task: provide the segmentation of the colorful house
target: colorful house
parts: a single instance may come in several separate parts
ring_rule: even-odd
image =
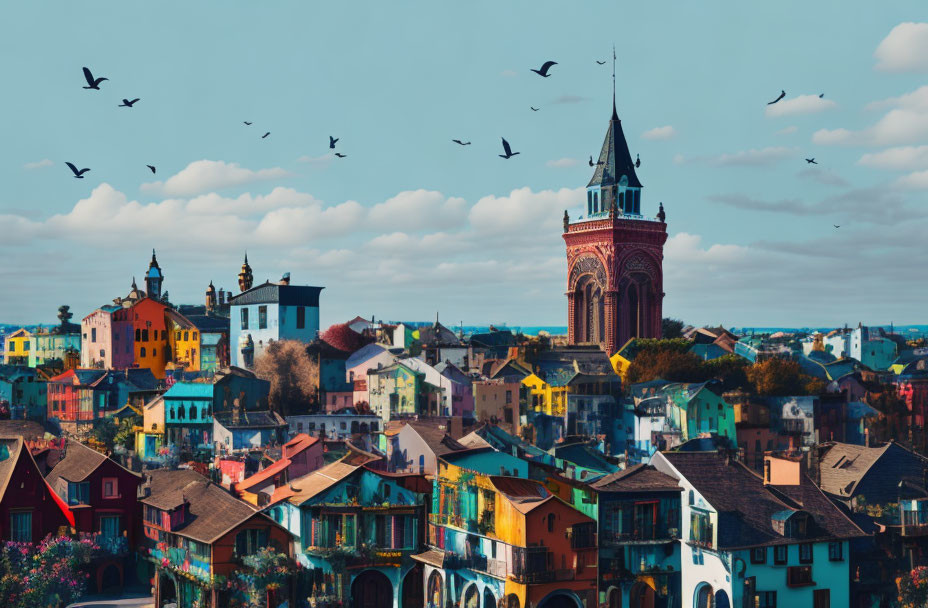
[[[172,361],[175,367],[182,367],[187,371],[195,372],[200,371],[202,351],[200,330],[190,319],[171,309],[164,309],[167,320],[170,353],[173,353]]]
[[[42,420],[46,418],[47,404],[47,383],[42,380],[42,376],[33,368],[17,365],[10,365],[2,364],[0,368],[0,402],[6,402],[10,408],[10,418],[15,419],[29,419]]]
[[[397,362],[391,365],[378,369],[368,371],[367,384],[370,402],[370,409],[382,418],[385,422],[394,419],[413,416],[426,411],[424,405],[430,397],[426,387],[425,374],[417,371],[403,362]]]
[[[684,442],[702,435],[713,434],[727,438],[734,445],[737,440],[734,409],[717,391],[719,387],[711,383],[688,384],[678,383],[671,383],[660,388],[655,396],[664,401],[666,408],[666,417],[665,424],[680,431]]]
[[[287,422],[280,415],[273,411],[248,411],[234,410],[230,412],[214,412],[213,419],[212,439],[214,443],[218,454],[223,455],[239,452],[257,450],[272,446],[279,446],[287,440]]]
[[[270,465],[234,485],[234,493],[247,502],[259,507],[264,507],[273,502],[275,497],[288,490],[290,481],[304,476],[311,472],[321,468],[324,464],[323,453],[323,441],[305,434],[299,434],[282,446],[281,458]]]
[[[397,356],[385,346],[378,344],[369,344],[352,353],[345,361],[346,381],[353,386],[353,404],[370,403],[370,396],[368,390],[368,375],[371,371],[375,371],[391,365],[397,360]]]
[[[699,607],[732,606],[807,606],[821,608],[850,606],[849,541],[864,533],[820,491],[804,472],[800,459],[767,456],[763,478],[726,454],[714,452],[659,452],[650,461],[656,469],[678,480],[683,489],[680,541],[681,561],[681,604]]]
[[[46,482],[20,435],[0,437],[0,540],[18,542],[37,542],[50,534],[56,534],[76,524],[74,515],[62,499],[57,496]]]
[[[64,369],[70,369],[75,367],[79,364],[81,347],[81,326],[70,322],[73,316],[69,306],[60,306],[58,316],[60,321],[59,325],[47,330],[42,328],[34,334],[34,344],[30,354],[29,367],[35,367],[55,362],[59,362]]]
[[[134,327],[130,310],[118,305],[108,305],[100,308],[83,318],[81,325],[81,367],[86,368],[115,369],[126,369],[133,365],[135,360],[134,347]]]
[[[229,341],[230,327],[228,318],[208,315],[189,315],[185,318],[191,321],[199,332],[200,345],[199,370],[213,373],[230,365],[230,350]]]
[[[340,605],[370,608],[397,608],[423,605],[423,569],[412,558],[422,544],[425,531],[425,519],[430,487],[423,477],[412,475],[394,476],[340,461],[291,481],[290,497],[268,509],[271,517],[293,533],[296,559],[306,569],[299,595]]]
[[[658,471],[654,467],[638,464],[600,479],[589,486],[597,493],[599,532],[599,593],[606,606],[671,607],[680,605],[681,565],[679,541],[681,526],[680,497],[682,490],[676,479]]]
[[[160,301],[150,298],[145,298],[133,304],[129,311],[130,318],[132,322],[134,335],[134,366],[150,369],[157,378],[161,379],[165,378],[165,365],[172,359],[171,344],[168,337],[167,306]]]
[[[241,560],[267,546],[290,557],[291,553],[291,535],[280,525],[192,470],[154,470],[149,473],[139,501],[143,512],[143,536],[139,551],[153,573],[155,605],[160,607],[173,602],[180,608],[221,608],[230,604],[230,592],[215,584],[217,579],[227,578],[241,568]]]
[[[165,444],[178,452],[192,457],[209,458],[213,452],[213,385],[209,383],[176,382],[163,396]]]
[[[540,483],[526,479],[488,474],[484,470],[487,463],[480,463],[477,469],[467,467],[468,458],[453,463],[441,459],[439,473],[434,482],[428,540],[429,549],[415,557],[424,565],[426,606],[458,605],[467,607],[492,606],[552,608],[558,606],[581,608],[598,604],[596,522],[552,494]],[[506,455],[489,452],[498,457]]]
[[[22,328],[8,335],[5,340],[4,363],[8,365],[19,365],[28,366],[33,346],[33,334],[26,329]]]

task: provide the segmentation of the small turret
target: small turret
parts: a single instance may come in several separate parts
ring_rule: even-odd
[[[210,281],[209,285],[206,291],[206,309],[208,313],[212,312],[216,309],[217,305],[217,293],[212,281]]]
[[[147,272],[145,277],[146,287],[148,297],[158,300],[162,300],[162,295],[161,290],[164,277],[156,258],[155,250],[153,248],[152,258]]]
[[[657,215],[657,219],[662,223],[666,223],[666,216],[662,202],[659,205],[659,211]]]
[[[243,265],[238,276],[240,291],[243,292],[247,291],[252,288],[253,282],[253,277],[252,270],[248,262],[247,253],[246,251]]]

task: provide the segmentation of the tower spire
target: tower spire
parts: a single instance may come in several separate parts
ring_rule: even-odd
[[[616,72],[615,68],[616,64],[616,58],[615,45],[613,45],[613,70],[612,74],[613,86],[613,111],[612,120],[618,120],[617,112],[616,107]]]

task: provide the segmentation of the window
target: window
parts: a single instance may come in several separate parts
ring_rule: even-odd
[[[799,545],[799,562],[802,564],[809,564],[813,562],[813,545],[810,543],[804,543]]]
[[[177,341],[181,341],[182,337],[182,334],[179,330],[175,332],[175,340]]]
[[[298,306],[296,309],[296,325],[297,329],[304,329],[305,327],[306,312],[304,307]]]
[[[547,515],[547,529],[549,533],[553,532],[554,530],[554,525],[555,515],[552,513]]]
[[[511,404],[512,402],[512,393],[511,389],[506,391],[505,402],[507,404]]]
[[[189,339],[189,333],[188,331],[184,331],[183,334],[183,339],[184,341],[188,341]]]
[[[241,310],[241,329],[245,330],[249,329],[249,314],[248,316],[249,311],[246,307]]]
[[[263,305],[258,307],[258,329],[267,329],[267,305]]]
[[[118,485],[118,478],[103,478],[103,498],[119,498]]]
[[[10,517],[11,521],[10,526],[10,540],[14,542],[32,542],[32,511],[25,512],[11,512]]]
[[[194,331],[191,334],[191,339],[195,341],[198,339],[198,332]]]
[[[120,516],[102,516],[100,519],[100,533],[106,538],[116,538],[121,536],[120,523]]]
[[[84,505],[89,504],[89,482],[77,483],[72,483],[68,482],[68,505]]]
[[[812,570],[811,566],[793,566],[788,568],[787,573],[787,586],[790,587],[815,585],[812,579]]]
[[[776,608],[777,604],[777,591],[757,591],[755,606],[758,608]]]
[[[253,554],[263,547],[266,547],[268,543],[268,533],[266,529],[248,529],[240,531],[236,536],[235,554],[238,558]]]
[[[147,329],[142,329],[141,334],[143,343],[144,342],[148,342],[149,340],[149,330]]]
[[[779,545],[774,547],[774,564],[778,565],[782,565],[787,563],[788,559],[788,545]]]
[[[829,545],[829,561],[843,561],[843,546],[842,542],[830,542]]]
[[[691,513],[690,538],[691,542],[698,545],[711,547],[713,543],[713,528],[709,514],[693,510]]]
[[[91,340],[92,342],[96,342],[96,328],[92,328],[91,331]]]
[[[347,427],[346,423],[347,422],[343,421],[341,422],[340,423],[340,430],[345,431]]]
[[[767,551],[766,547],[759,547],[751,549],[750,560],[752,564],[765,564],[767,556]]]
[[[135,341],[141,341],[141,330],[137,328],[136,330],[135,328]]]
[[[813,608],[830,608],[830,589],[818,589],[813,591]]]
[[[297,425],[297,433],[302,433],[303,431],[303,424],[302,422],[298,422]]]

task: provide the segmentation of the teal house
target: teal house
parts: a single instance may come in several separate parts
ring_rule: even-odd
[[[177,382],[163,395],[164,405],[164,420],[165,444],[172,447],[180,453],[194,455],[202,453],[212,454],[213,414],[213,385],[208,383]]]

